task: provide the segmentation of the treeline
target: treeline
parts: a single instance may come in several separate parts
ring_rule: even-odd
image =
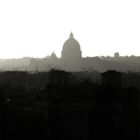
[[[38,77],[38,81],[36,81],[29,83],[22,82],[19,84],[12,84],[12,81],[1,83],[0,88],[0,101],[1,105],[0,109],[1,113],[1,131],[3,132],[4,136],[8,138],[10,136],[14,138],[22,135],[25,138],[30,136],[33,137],[52,139],[75,139],[79,138],[84,140],[85,139],[96,139],[94,140],[103,139],[116,139],[124,138],[139,139],[140,123],[140,119],[139,113],[140,107],[139,103],[140,99],[140,92],[138,88],[132,86],[126,87],[122,87],[122,73],[114,71],[109,71],[101,75],[102,82],[97,83],[92,81],[89,77],[84,77],[80,80],[75,81],[75,75],[68,72],[55,70],[51,70],[47,75],[47,79],[45,82],[41,82],[43,86],[38,85],[40,78],[36,75]],[[29,89],[28,84],[31,84]],[[34,82],[36,86],[32,85]],[[40,74],[41,76],[44,74]]]

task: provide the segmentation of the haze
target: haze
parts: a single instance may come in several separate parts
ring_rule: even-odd
[[[61,52],[64,41],[68,38],[71,31],[74,33],[74,37],[79,41],[84,57],[87,56],[113,55],[114,52],[120,52],[120,55],[140,55],[140,1],[138,0],[99,0],[45,0],[6,0],[0,0],[0,58],[16,58],[28,56],[33,57],[44,57],[50,54],[54,51],[59,58],[61,53]]]

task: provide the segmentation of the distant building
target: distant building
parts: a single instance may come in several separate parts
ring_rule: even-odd
[[[31,71],[48,71],[51,69],[57,69],[67,71],[95,71],[104,72],[108,70],[113,69],[119,71],[138,71],[140,70],[140,66],[139,61],[140,61],[140,57],[134,58],[136,57],[120,57],[119,53],[118,52],[114,53],[114,57],[101,57],[103,58],[97,57],[82,57],[82,52],[81,47],[79,43],[74,37],[73,33],[70,33],[69,37],[64,43],[62,47],[61,56],[61,58],[58,58],[54,52],[51,55],[44,58],[34,58],[30,60],[30,64],[29,69]]]
[[[50,57],[52,61],[56,61],[57,59],[57,57],[55,53],[53,52]]]
[[[79,42],[76,40],[74,38],[73,34],[71,33],[68,40],[65,41],[63,47],[62,51],[61,56],[62,61],[69,61],[67,62],[72,61],[78,61],[82,59],[82,52],[81,51]]]
[[[74,38],[73,34],[71,33],[68,40],[65,41],[63,47],[61,54],[61,65],[62,69],[67,70],[74,71],[72,70],[78,71],[76,70],[81,70],[82,68],[82,53],[79,42],[75,39]]]
[[[82,57],[82,53],[81,48],[79,43],[74,37],[73,33],[70,33],[69,38],[64,42],[61,53],[61,58],[58,58],[54,52],[48,57],[46,57],[42,59],[37,58],[33,59],[31,59],[30,68],[31,70],[36,71],[36,70],[41,71],[47,71],[51,69],[56,69],[68,71],[97,71],[95,70],[101,71],[105,71],[109,68],[109,64],[105,62],[98,57]]]
[[[70,33],[70,35],[68,39],[64,42],[61,54],[61,58],[57,58],[56,54],[54,52],[48,57],[41,59],[31,59],[31,65],[30,63],[31,69],[31,70],[35,70],[36,69],[40,71],[41,70],[50,70],[52,68],[58,69],[62,69],[68,71],[78,71],[82,70],[83,65],[82,62],[82,53],[79,42],[75,39],[73,33]]]
[[[118,52],[116,52],[115,54],[114,52],[114,57],[117,58],[121,57],[120,56]]]

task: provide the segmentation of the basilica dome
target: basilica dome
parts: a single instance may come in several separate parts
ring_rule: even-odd
[[[73,34],[71,33],[68,40],[65,41],[63,47],[62,51],[61,56],[62,59],[66,60],[70,59],[68,60],[74,60],[72,59],[77,60],[82,58],[81,53],[81,51],[79,42],[75,39],[74,38]]]

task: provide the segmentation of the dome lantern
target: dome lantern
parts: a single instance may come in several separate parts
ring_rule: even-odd
[[[73,33],[71,31],[69,38],[74,38]]]

